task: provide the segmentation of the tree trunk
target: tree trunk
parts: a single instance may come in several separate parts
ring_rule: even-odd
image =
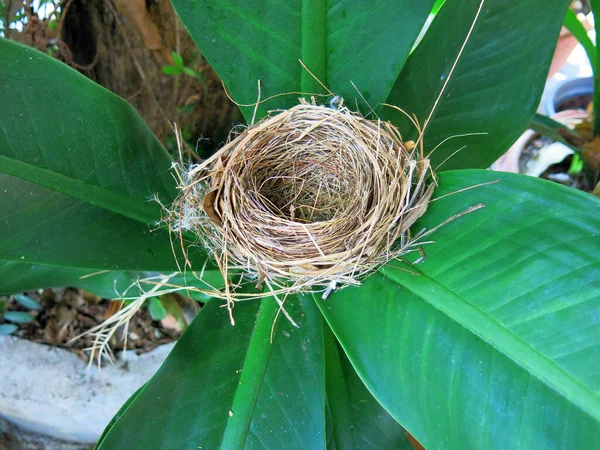
[[[61,58],[90,78],[125,99],[133,105],[160,140],[174,152],[174,134],[171,123],[175,123],[184,131],[188,150],[198,148],[198,152],[202,157],[219,147],[227,138],[232,126],[244,122],[237,108],[227,97],[219,78],[202,56],[178,18],[169,0],[66,0],[61,20]],[[163,67],[173,65],[172,51],[182,56],[185,65],[202,74],[206,84],[201,79],[184,74],[170,75],[163,73]]]

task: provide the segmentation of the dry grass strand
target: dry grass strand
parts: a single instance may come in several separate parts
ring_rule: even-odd
[[[350,285],[358,285],[363,278],[387,262],[402,255],[412,241],[409,228],[425,211],[433,190],[433,184],[426,185],[433,177],[429,161],[415,145],[405,146],[399,131],[388,122],[369,120],[341,105],[336,109],[302,101],[297,106],[270,116],[242,132],[207,161],[185,169],[178,165],[181,195],[169,209],[166,220],[172,232],[180,236],[183,231],[192,231],[215,259],[226,280],[234,270],[249,273],[259,289],[265,281],[270,290],[266,295],[285,295],[292,292],[327,292]],[[227,299],[231,310],[233,301],[248,298],[226,287],[225,293],[215,293]]]

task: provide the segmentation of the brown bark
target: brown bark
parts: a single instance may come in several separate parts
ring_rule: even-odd
[[[169,0],[72,0],[64,3],[66,9],[62,18],[61,37],[68,50],[68,57],[64,59],[90,78],[125,99],[133,105],[160,140],[165,144],[173,133],[171,123],[176,123],[181,128],[188,128],[193,137],[189,141],[190,147],[195,148],[198,138],[209,139],[209,143],[202,141],[198,152],[204,155],[226,140],[230,129],[243,120],[237,108],[227,97],[219,78],[202,56],[176,15]],[[162,72],[162,66],[174,64],[170,54],[174,51],[182,56],[186,65],[203,74],[207,85],[206,90],[201,80],[185,75],[167,75]],[[193,112],[180,112],[179,107],[193,105]]]

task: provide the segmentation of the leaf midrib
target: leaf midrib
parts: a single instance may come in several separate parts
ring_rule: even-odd
[[[410,267],[411,272],[418,272],[417,276],[404,273],[398,270],[394,271],[382,269],[380,275],[394,282],[399,284],[472,333],[476,335],[526,370],[532,375],[538,378],[551,389],[559,393],[567,400],[595,419],[600,419],[600,400],[594,392],[584,386],[581,382],[519,337],[463,298],[416,268]],[[518,352],[510,348],[516,346],[520,348]],[[536,372],[533,367],[542,368]]]
[[[274,344],[270,343],[269,338],[271,322],[268,318],[273,316],[276,304],[273,298],[266,298],[261,300],[261,304],[255,320],[255,324],[250,338],[236,391],[231,402],[231,409],[232,415],[229,419],[223,434],[220,449],[243,449],[247,440],[257,402],[265,380],[267,368],[271,357]],[[238,420],[237,401],[251,405],[242,412],[242,418]],[[240,397],[240,389],[252,389],[250,400],[244,401]],[[250,358],[253,347],[261,350],[257,358],[255,351],[254,358]],[[258,367],[259,372],[256,376]]]
[[[328,25],[327,21],[328,17],[328,0],[302,0],[301,9],[301,59],[308,68],[320,82],[327,86],[328,82],[327,76],[328,74]],[[322,92],[323,90],[318,81],[306,70],[299,65],[300,73],[300,91],[305,94],[318,93]]]
[[[160,218],[160,208],[158,204],[154,205],[148,202],[148,199],[133,199],[122,193],[116,193],[96,185],[90,184],[82,180],[73,178],[57,172],[15,159],[0,155],[0,165],[4,174],[16,177],[30,183],[35,184],[56,192],[91,204],[140,222],[151,224]]]

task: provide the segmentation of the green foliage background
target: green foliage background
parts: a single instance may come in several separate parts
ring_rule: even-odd
[[[424,262],[411,267],[403,263],[387,266],[357,287],[334,293],[328,300],[298,295],[287,299],[287,309],[299,323],[299,329],[280,319],[270,335],[278,304],[271,298],[240,303],[235,309],[236,327],[229,326],[227,313],[215,299],[207,302],[157,374],[126,403],[98,443],[98,449],[174,448],[409,448],[404,428],[428,448],[593,448],[600,437],[600,253],[598,199],[545,181],[483,170],[526,129],[538,102],[568,1],[447,0],[414,52],[412,48],[434,1],[266,0],[225,1],[175,0],[171,1],[196,43],[239,104],[255,103],[261,85],[260,119],[271,109],[293,106],[300,93],[323,94],[323,104],[331,98],[300,64],[299,59],[332,91],[367,115],[374,112],[398,125],[408,139],[416,132],[385,101],[414,114],[424,123],[440,97],[425,134],[425,144],[436,166],[463,147],[445,165],[433,203],[414,229],[430,229],[479,202],[486,206],[435,231]],[[166,230],[155,228],[161,209],[150,201],[156,193],[166,203],[176,196],[168,155],[128,104],[59,62],[16,43],[0,40],[0,97],[2,104],[0,138],[0,255],[4,274],[0,290],[5,293],[66,283],[105,293],[110,280],[126,283],[142,271],[177,271]],[[82,282],[80,276],[101,269],[111,270],[100,280]],[[193,268],[201,268],[206,255],[196,253]],[[241,107],[249,121],[253,108]]]

